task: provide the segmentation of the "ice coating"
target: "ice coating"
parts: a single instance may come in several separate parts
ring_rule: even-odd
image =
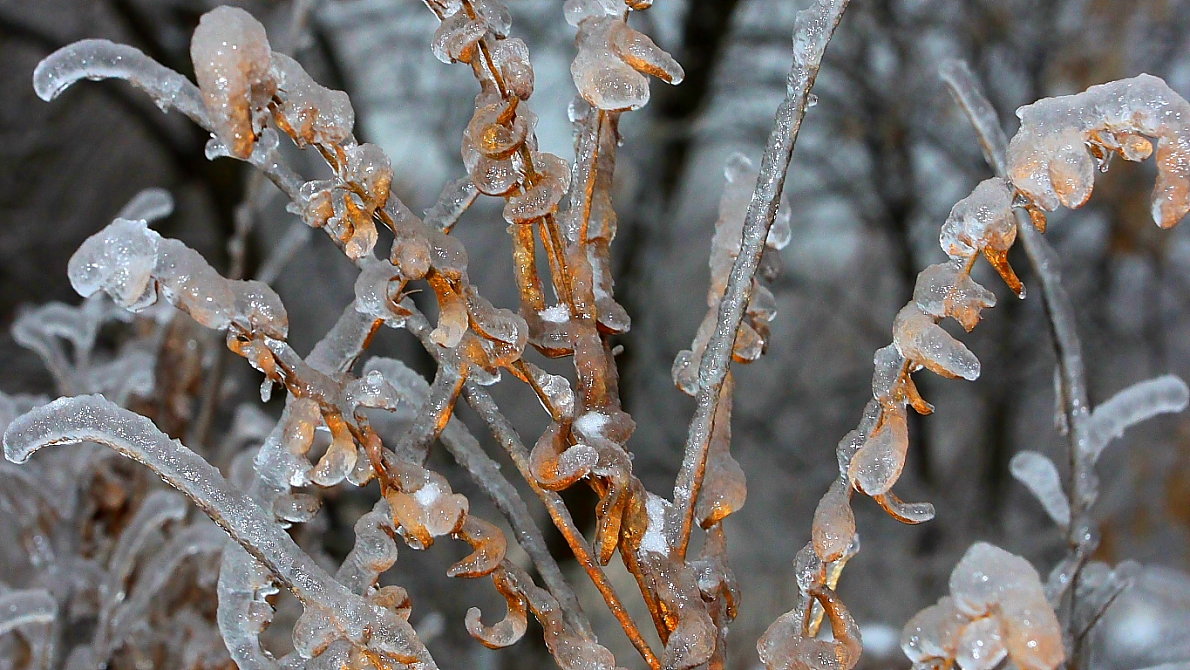
[[[1129,160],[1144,160],[1153,148],[1142,136],[1157,139],[1156,159],[1158,175],[1152,198],[1152,218],[1160,226],[1166,228],[1176,225],[1190,210],[1190,104],[1159,78],[1143,73],[1135,77],[1094,86],[1079,94],[1044,99],[1017,109],[1022,126],[1009,145],[1007,154],[1008,172],[1015,186],[1043,209],[1052,210],[1058,206],[1079,207],[1091,194],[1096,162],[1105,160],[1114,151]]]
[[[675,385],[689,395],[696,395],[698,387],[698,368],[717,321],[720,302],[724,294],[732,268],[741,249],[744,222],[759,173],[751,160],[741,153],[734,153],[727,159],[724,172],[726,182],[720,201],[709,257],[710,283],[707,293],[708,310],[696,334],[691,349],[682,351],[676,356],[671,371]],[[754,280],[752,297],[748,304],[733,346],[732,357],[736,362],[750,362],[760,357],[766,347],[769,328],[768,324],[776,317],[776,302],[772,292],[758,280]],[[789,243],[791,236],[789,225],[788,203],[782,195],[777,213],[765,241],[768,249],[779,250]]]
[[[914,301],[923,313],[939,318],[952,317],[962,325],[965,330],[971,331],[979,321],[981,310],[995,306],[995,295],[974,281],[968,272],[964,272],[961,264],[958,260],[929,266],[918,275],[914,291]]]
[[[1184,381],[1173,375],[1165,375],[1138,383],[1119,392],[1103,403],[1096,407],[1091,417],[1088,439],[1085,445],[1086,455],[1091,463],[1096,462],[1104,449],[1111,441],[1121,436],[1126,429],[1138,423],[1163,413],[1176,413],[1186,409],[1190,393]]]
[[[80,296],[87,297],[101,290],[109,294],[116,303],[131,309],[141,309],[155,302],[156,296],[150,284],[157,259],[160,236],[149,230],[143,221],[116,219],[108,227],[85,240],[68,262],[68,274],[73,288]]]
[[[649,98],[648,81],[643,74],[650,74],[670,83],[679,83],[684,76],[682,69],[666,52],[658,47],[645,35],[630,28],[622,19],[607,15],[594,6],[568,13],[568,20],[579,18],[575,22],[579,28],[576,40],[578,50],[571,67],[572,77],[580,94],[595,108],[612,111],[635,110],[645,105]]]
[[[471,17],[461,8],[457,11],[443,19],[436,30],[430,48],[437,59],[444,63],[460,61],[469,63],[473,59],[480,41],[488,31],[484,21]]]
[[[121,209],[116,218],[151,222],[168,216],[174,211],[174,201],[172,196],[167,190],[158,188],[148,188],[139,192]]]
[[[972,380],[978,378],[980,370],[979,360],[962,343],[951,336],[928,315],[924,314],[916,304],[910,303],[899,312],[894,322],[894,344],[905,358],[942,376]]]
[[[218,275],[201,256],[178,241],[165,238],[147,228],[145,221],[117,220],[86,240],[68,262],[68,271],[72,285],[84,298],[102,289],[119,304],[133,311],[144,309],[155,302],[158,293],[168,301],[189,314],[202,325],[217,329],[225,329],[234,323],[245,330],[283,339],[288,331],[287,316],[278,296],[261,282],[228,280]]]
[[[276,82],[270,71],[271,51],[264,27],[245,10],[221,5],[203,15],[192,37],[190,52],[196,75],[213,131],[234,157],[248,158],[262,122],[257,118],[276,90]]]
[[[907,413],[904,406],[897,406],[891,410],[886,409],[882,415],[882,421],[875,431],[871,433],[851,460],[848,474],[853,486],[862,492],[872,496],[882,495],[888,492],[898,479],[904,466],[908,445]]]
[[[146,92],[161,109],[177,109],[203,127],[210,127],[208,115],[199,89],[182,75],[162,65],[135,48],[101,39],[89,39],[76,42],[59,49],[41,61],[34,71],[33,83],[37,95],[44,101],[52,100],[68,87],[82,79],[99,80],[111,78],[123,79]]]
[[[274,113],[283,117],[293,139],[298,146],[310,144],[332,145],[344,143],[351,137],[354,124],[354,111],[346,92],[326,88],[315,82],[297,61],[284,54],[273,52],[271,60],[271,73],[277,83],[277,97],[281,99]]]
[[[526,100],[532,95],[534,88],[534,75],[530,60],[528,48],[524,41],[518,38],[497,40],[492,50],[492,58],[502,77],[504,82],[510,93],[522,100]]]
[[[57,603],[49,592],[43,589],[21,589],[0,593],[0,636],[16,628],[32,624],[48,624],[53,622],[57,614]]]
[[[100,396],[83,396],[72,398],[62,398],[19,417],[10,424],[4,436],[5,457],[19,464],[44,447],[88,441],[100,443],[148,467],[192,500],[241,546],[265,566],[306,605],[332,614],[337,628],[349,639],[376,649],[401,650],[407,658],[417,657],[433,668],[433,662],[407,623],[379,612],[362,599],[346,590],[298,547],[271,514],[227,482],[219,471],[180,443],[161,434],[149,420],[113,405]],[[365,639],[370,628],[371,638]]]
[[[1014,477],[1029,489],[1042,505],[1052,520],[1064,529],[1070,522],[1070,504],[1063,490],[1060,478],[1055,465],[1048,457],[1033,451],[1024,451],[1014,455],[1010,462],[1010,470]]]
[[[972,546],[956,566],[950,577],[950,595],[921,611],[906,624],[901,639],[902,650],[916,664],[934,665],[957,661],[962,668],[992,668],[1006,655],[1022,670],[1051,670],[1059,666],[1065,658],[1061,631],[1056,616],[1047,601],[1037,573],[1027,561],[990,544],[980,542]]]
[[[831,486],[819,502],[814,514],[812,530],[812,539],[814,551],[823,562],[833,561],[843,556],[851,545],[856,531],[854,514],[851,508],[848,492],[849,485],[846,480],[838,479]]]
[[[1023,287],[1007,261],[1007,253],[1015,241],[1017,233],[1015,219],[1012,210],[1012,191],[1009,184],[1000,178],[991,178],[979,183],[970,194],[955,204],[942,227],[939,239],[942,248],[952,260],[970,262],[975,255],[982,253],[1014,293],[1020,297],[1024,295]]]

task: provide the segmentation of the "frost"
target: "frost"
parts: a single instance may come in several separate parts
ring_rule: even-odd
[[[641,550],[659,554],[667,554],[670,550],[670,544],[666,536],[666,516],[672,505],[658,496],[649,494],[646,501],[647,526],[640,545]]]
[[[1176,225],[1190,210],[1190,105],[1159,78],[1143,74],[1135,77],[1094,86],[1079,94],[1043,99],[1016,110],[1022,126],[1009,144],[1007,157],[1009,173],[1015,186],[1042,208],[1052,210],[1060,204],[1070,207],[1080,207],[1090,195],[1097,161],[1104,162],[1114,152],[1129,160],[1143,160],[1153,151],[1150,141],[1141,136],[1157,139],[1156,159],[1158,175],[1152,198],[1152,218],[1160,226],[1166,228]]]

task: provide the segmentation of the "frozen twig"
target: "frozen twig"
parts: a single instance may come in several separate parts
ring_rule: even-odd
[[[420,662],[431,668],[437,667],[407,621],[374,607],[339,584],[292,540],[271,514],[226,481],[218,470],[180,443],[159,432],[150,420],[118,407],[97,395],[57,399],[14,420],[3,437],[6,458],[21,463],[42,447],[91,441],[100,443],[148,467],[190,499],[309,608],[314,608],[331,618],[343,636],[364,646],[383,645],[383,651],[396,653],[408,662]]]
[[[714,334],[709,341],[699,366],[699,385],[696,410],[690,424],[681,467],[674,489],[674,502],[682,520],[677,548],[679,557],[684,557],[694,521],[695,506],[704,475],[715,414],[729,366],[736,336],[752,293],[753,281],[777,208],[796,140],[810,100],[810,92],[819,70],[823,53],[850,0],[820,0],[809,8],[798,13],[794,29],[793,65],[787,78],[787,95],[778,108],[761,162],[758,180],[746,215],[740,252],[733,265],[719,312]]]

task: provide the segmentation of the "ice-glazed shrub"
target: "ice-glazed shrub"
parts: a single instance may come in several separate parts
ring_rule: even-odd
[[[30,564],[71,588],[0,588],[0,635],[18,630],[29,666],[97,667],[136,645],[150,627],[165,627],[169,667],[237,666],[245,669],[437,667],[410,621],[416,607],[403,587],[380,580],[396,575],[399,542],[419,551],[454,539],[469,552],[445,569],[449,577],[490,580],[506,611],[496,620],[471,607],[461,624],[480,644],[497,649],[516,644],[537,620],[546,649],[563,670],[612,670],[619,662],[599,639],[524,500],[469,428],[452,415],[460,398],[469,403],[536,498],[644,664],[654,670],[726,667],[728,630],[741,605],[723,522],[747,500],[746,474],[731,454],[732,362],[755,362],[769,345],[777,300],[763,281],[776,275],[776,256],[793,238],[782,185],[821,59],[848,1],[818,0],[797,14],[788,91],[759,164],[737,154],[729,160],[710,253],[706,316],[671,370],[675,385],[698,401],[672,498],[648,491],[634,471],[629,441],[637,425],[621,404],[614,337],[632,324],[615,297],[610,256],[618,225],[611,190],[623,115],[648,103],[650,76],[675,85],[685,76],[675,59],[628,22],[649,0],[568,0],[560,10],[574,28],[574,160],[540,150],[531,105],[535,79],[526,42],[511,35],[512,16],[501,0],[426,0],[439,22],[429,47],[441,62],[468,65],[479,87],[458,147],[464,176],[449,183],[422,218],[395,194],[393,164],[378,145],[357,142],[349,97],[316,83],[295,58],[272,51],[263,26],[243,10],[221,7],[202,15],[190,45],[197,85],[130,47],[91,39],[60,49],[37,66],[34,88],[47,101],[80,79],[123,78],[147,92],[163,110],[177,109],[210,133],[207,158],[236,157],[264,174],[288,199],[287,210],[307,226],[322,229],[357,270],[352,303],[305,357],[290,346],[287,311],[266,281],[224,277],[192,249],[149,228],[172,207],[161,191],[141,194],[74,254],[67,270],[84,306],[51,305],[21,316],[13,335],[44,357],[64,397],[51,402],[0,395],[7,460],[22,464],[45,446],[99,444],[148,467],[216,522],[188,522],[180,497],[160,490],[146,496],[123,532],[86,558],[66,533],[31,545]],[[893,493],[910,455],[909,412],[932,413],[911,377],[922,368],[948,378],[977,379],[981,361],[943,326],[947,318],[970,332],[997,298],[970,275],[982,256],[1021,299],[1025,289],[1006,258],[1016,239],[1037,234],[1015,211],[1024,207],[1040,228],[1046,208],[1080,205],[1090,193],[1092,158],[1145,158],[1158,140],[1154,218],[1172,226],[1187,212],[1187,105],[1159,80],[1144,76],[1021,108],[1022,126],[1009,151],[1010,169],[980,183],[950,211],[938,239],[948,259],[925,268],[892,325],[891,343],[875,352],[870,400],[859,425],[835,447],[838,473],[815,509],[809,540],[795,556],[796,601],[760,638],[756,651],[768,669],[853,669],[862,651],[859,626],[836,591],[844,568],[861,546],[852,501],[858,491],[904,524],[929,521],[933,505],[904,502]],[[973,545],[951,576],[949,594],[908,622],[902,647],[917,667],[992,668],[1006,657],[1023,670],[1055,668],[1065,660],[1064,637],[1128,578],[1127,571],[1094,563],[1070,596],[1070,625],[1052,609],[1085,565],[1091,544],[1080,542],[1045,585],[1027,561],[985,543]],[[278,386],[286,395],[279,419],[241,406],[226,439],[237,453],[224,472],[127,406],[159,393],[165,406],[178,400],[159,380],[144,342],[134,338],[114,360],[92,355],[98,329],[123,311],[149,316],[162,328],[183,317],[222,334],[228,347],[262,374],[262,401]],[[1088,511],[1095,498],[1093,464],[1111,439],[1140,419],[1185,407],[1189,393],[1180,379],[1164,377],[1134,386],[1079,418],[1070,496],[1053,461],[1032,451],[1017,454],[1011,469],[1071,537],[1093,537]],[[500,199],[520,302],[513,309],[492,305],[468,276],[468,253],[452,230],[480,195]],[[380,492],[354,523],[355,542],[341,562],[312,552],[293,526],[315,521],[328,488],[374,483]],[[15,510],[23,537],[43,538],[47,497],[27,470],[5,465],[0,500]],[[542,405],[544,429],[527,446],[484,388],[503,379],[523,383]],[[366,356],[376,332],[385,326],[412,334],[437,366],[429,381],[398,360]],[[185,559],[208,557],[197,572],[219,601],[213,616],[185,598],[152,602]],[[513,528],[510,537],[428,463],[440,442]],[[32,465],[74,509],[87,510],[71,482],[92,467],[51,450]],[[286,651],[276,655],[264,642],[282,587],[297,597]],[[636,622],[603,567],[619,554],[651,616]],[[559,491],[588,486],[597,498],[590,539],[577,526]],[[95,634],[64,651],[38,642],[37,631],[72,627],[92,620]],[[325,178],[309,180],[288,164],[283,138],[326,162]],[[535,355],[571,359],[568,374],[548,372],[532,360]],[[437,316],[428,319],[407,296],[424,291]],[[640,631],[651,622],[660,646]],[[396,415],[399,431],[377,428]]]

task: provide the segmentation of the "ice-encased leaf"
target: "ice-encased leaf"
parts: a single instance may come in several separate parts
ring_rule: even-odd
[[[87,297],[101,290],[105,291],[119,304],[134,311],[141,309],[155,302],[156,294],[151,284],[153,270],[156,263],[160,236],[148,229],[144,221],[117,219],[107,227],[86,239],[68,261],[68,275],[72,286],[79,295]]]
[[[1068,527],[1070,520],[1070,506],[1062,487],[1059,475],[1055,465],[1049,458],[1035,451],[1024,451],[1017,454],[1011,459],[1010,468],[1014,477],[1029,489],[1042,505],[1052,520],[1063,528]]]
[[[941,248],[953,259],[968,259],[986,247],[1005,251],[1012,246],[1016,236],[1015,218],[1012,212],[1012,190],[1005,180],[998,178],[990,178],[978,184],[969,195],[957,202],[953,207],[941,229],[939,240]]]
[[[907,413],[903,405],[898,405],[891,409],[886,409],[882,415],[881,423],[876,430],[872,432],[850,461],[848,475],[853,486],[870,496],[877,496],[887,493],[899,478],[904,466],[908,443]]]
[[[1135,384],[1119,392],[1103,403],[1096,407],[1091,417],[1084,455],[1093,463],[1097,461],[1105,447],[1113,440],[1121,436],[1126,429],[1136,424],[1163,413],[1177,413],[1186,409],[1190,393],[1184,381],[1174,375],[1166,375]]]
[[[62,47],[41,61],[34,71],[33,83],[37,95],[44,101],[51,101],[73,84],[83,79],[98,80],[116,78],[125,80],[149,94],[161,109],[177,109],[203,127],[211,126],[200,90],[182,75],[164,66],[133,47],[99,39],[87,39]]]
[[[1134,77],[1094,86],[1079,94],[1044,99],[1017,109],[1022,126],[1007,148],[1008,172],[1015,186],[1042,208],[1051,210],[1062,204],[1068,207],[1078,207],[1087,199],[1093,185],[1094,167],[1091,146],[1102,152],[1116,151],[1129,160],[1145,159],[1152,147],[1140,135],[1158,138],[1156,158],[1158,175],[1152,198],[1152,217],[1157,224],[1166,228],[1176,225],[1190,210],[1190,104],[1159,78],[1143,74]]]
[[[954,338],[917,307],[916,303],[910,303],[899,312],[894,322],[894,344],[905,358],[942,376],[954,378],[959,377],[970,381],[978,378],[980,371],[979,361],[965,345]]]
[[[232,155],[242,159],[249,157],[261,124],[255,117],[261,112],[276,90],[276,82],[270,71],[271,51],[264,27],[246,11],[235,7],[219,6],[203,15],[192,36],[190,51],[197,81],[212,125],[211,129]]]
[[[812,539],[814,550],[822,561],[827,562],[833,561],[843,556],[851,545],[855,534],[855,517],[850,505],[847,481],[841,478],[836,480],[820,500],[814,514],[812,530]]]
[[[299,147],[312,143],[325,145],[343,143],[351,137],[356,115],[346,92],[326,88],[316,82],[297,61],[284,54],[273,52],[271,61],[272,75],[277,80],[278,96],[282,99],[276,110],[285,120],[292,131],[291,137]]]
[[[16,628],[31,624],[47,624],[52,622],[57,615],[57,603],[49,592],[44,589],[19,589],[0,594],[0,636]]]

